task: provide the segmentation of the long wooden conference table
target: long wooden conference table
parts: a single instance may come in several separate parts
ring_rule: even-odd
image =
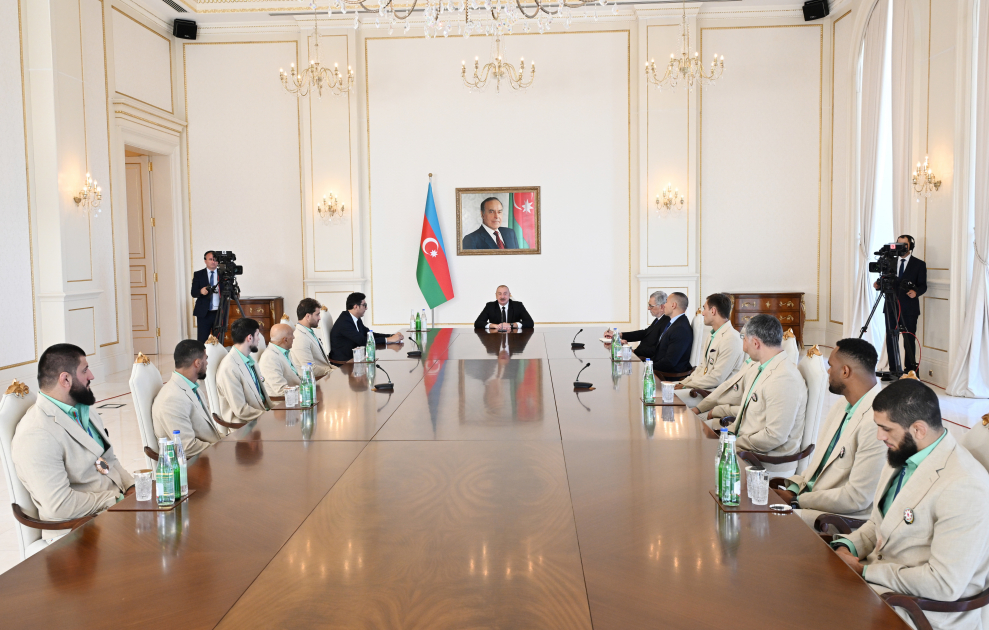
[[[646,408],[639,402],[642,363],[612,364],[605,346],[585,332],[583,351],[569,348],[574,329],[541,329],[508,335],[463,329],[434,329],[421,336],[422,358],[406,358],[413,345],[379,347],[377,360],[395,383],[392,393],[375,392],[370,386],[388,380],[380,368],[348,364],[320,380],[321,402],[314,411],[272,411],[228,436],[189,464],[191,497],[171,512],[107,512],[0,576],[0,620],[8,628],[504,628],[508,629],[755,628],[851,629],[906,627],[897,615],[794,514],[722,513],[708,491],[714,488],[716,445],[687,408]],[[575,393],[572,383],[578,370],[590,363],[580,379],[594,383],[593,391]]]

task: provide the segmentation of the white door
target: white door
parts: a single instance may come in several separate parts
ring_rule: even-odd
[[[147,355],[158,354],[158,338],[160,334],[157,311],[156,289],[157,273],[155,264],[154,235],[155,224],[151,199],[151,186],[149,171],[152,167],[147,156],[126,157],[126,182],[132,325],[134,352],[142,352]]]

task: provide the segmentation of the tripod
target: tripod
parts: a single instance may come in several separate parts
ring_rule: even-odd
[[[899,353],[899,340],[900,332],[899,319],[897,316],[894,326],[886,331],[887,338],[892,337],[892,343],[887,344],[888,351],[888,364],[889,370],[885,372],[876,372],[877,376],[883,377],[888,376],[900,377],[903,373]],[[898,304],[895,290],[891,285],[891,281],[896,279],[879,277],[880,291],[865,323],[860,330],[859,339],[864,336],[881,300],[886,297],[886,306]]]
[[[235,281],[229,286],[224,285],[221,290],[221,298],[217,315],[212,332],[213,336],[217,338],[222,346],[225,332],[228,328],[230,304],[231,300],[235,302],[242,316],[245,312],[239,300],[240,291],[239,286]]]

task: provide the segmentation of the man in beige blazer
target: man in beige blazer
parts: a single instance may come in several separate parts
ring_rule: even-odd
[[[17,425],[11,445],[11,454],[16,474],[30,494],[42,521],[58,521],[72,519],[100,512],[113,505],[133,490],[133,477],[117,459],[99,414],[91,407],[95,402],[95,397],[89,385],[94,378],[83,350],[71,344],[56,344],[45,350],[38,362],[38,383],[41,391],[35,404],[27,412]]]
[[[255,363],[250,354],[257,351],[257,340],[260,335],[260,326],[257,321],[249,318],[240,318],[231,325],[231,336],[234,343],[230,351],[221,361],[216,374],[216,380],[221,418],[228,423],[242,423],[254,420],[270,409],[271,403],[263,386],[263,378],[258,371]]]
[[[723,397],[726,404],[740,407],[736,417],[708,420],[709,426],[716,430],[725,425],[737,436],[736,449],[762,454],[780,456],[793,454],[798,451],[803,432],[807,392],[806,384],[796,367],[788,359],[781,346],[783,333],[779,320],[770,315],[756,315],[747,324],[743,349],[759,367],[746,370],[741,386]],[[764,467],[771,472],[793,471],[795,464],[768,464]]]
[[[268,346],[258,361],[258,366],[264,381],[263,385],[268,395],[284,397],[286,388],[301,385],[301,368],[297,368],[291,361],[289,354],[294,342],[294,332],[292,327],[286,324],[275,324],[270,331],[271,340]]]
[[[888,447],[887,460],[875,493],[870,519],[850,536],[832,542],[841,559],[880,593],[890,591],[942,601],[952,601],[977,594],[986,588],[989,568],[989,472],[943,428],[937,396],[929,387],[914,379],[903,379],[889,385],[874,398],[873,411],[878,437]],[[960,613],[925,612],[934,629],[946,630],[981,628],[981,610]]]
[[[173,354],[175,370],[168,382],[164,384],[152,403],[152,419],[156,437],[172,439],[174,430],[179,430],[183,448],[187,458],[197,455],[222,438],[212,420],[205,401],[200,395],[198,381],[205,381],[208,361],[204,344],[196,340],[187,339],[178,343]]]
[[[320,303],[312,298],[303,298],[297,307],[297,316],[298,322],[295,327],[294,340],[290,354],[292,362],[301,374],[301,368],[308,363],[313,363],[314,378],[320,378],[334,369],[316,333],[322,313]]]
[[[962,438],[960,442],[970,453],[973,457],[989,470],[989,413],[982,416],[981,422],[976,422]]]
[[[743,386],[743,382],[749,370],[757,370],[759,365],[749,358],[736,373],[731,376],[695,404],[691,411],[705,419],[719,419],[726,416],[737,416],[741,409],[740,405],[732,405],[726,402],[730,399],[737,399],[739,392]]]
[[[675,389],[714,389],[741,369],[745,360],[741,337],[728,320],[731,310],[731,301],[725,293],[716,293],[707,297],[702,310],[704,324],[712,329],[710,337],[705,340],[705,349],[702,359],[694,369],[693,373],[676,385]]]
[[[867,519],[871,512],[872,500],[885,460],[886,448],[876,437],[876,427],[873,421],[872,402],[881,389],[875,375],[878,356],[874,346],[863,339],[849,338],[838,341],[828,360],[829,389],[831,393],[843,396],[830,410],[819,434],[815,451],[808,467],[803,473],[789,477],[777,493],[795,508],[796,513],[812,527],[820,513],[832,513],[859,519]]]

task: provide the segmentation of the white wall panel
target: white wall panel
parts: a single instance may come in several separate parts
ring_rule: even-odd
[[[470,323],[501,282],[509,285],[537,322],[629,322],[631,314],[629,221],[630,203],[630,106],[634,93],[629,83],[630,33],[626,31],[511,35],[505,57],[516,63],[519,56],[538,62],[537,82],[527,94],[517,94],[504,85],[501,92],[468,93],[459,78],[459,61],[490,56],[490,38],[411,39],[367,38],[366,51],[372,315],[375,325],[396,325],[407,321],[409,309],[426,306],[414,278],[429,172],[434,173],[434,194],[457,298],[435,311],[438,323]],[[456,256],[456,187],[541,186],[541,255],[493,256]],[[575,299],[590,290],[595,299]]]
[[[66,321],[66,342],[77,345],[83,349],[89,357],[96,354],[96,338],[95,307],[76,307],[68,309],[65,317]]]
[[[845,300],[845,271],[850,249],[848,244],[852,241],[848,232],[850,189],[849,175],[847,166],[850,153],[850,136],[852,120],[849,108],[852,80],[850,63],[853,52],[852,38],[853,14],[849,11],[837,18],[833,25],[832,56],[832,84],[831,183],[830,248],[829,298],[828,305],[830,322],[841,325]]]
[[[953,177],[955,106],[955,43],[957,23],[955,0],[932,0],[929,67],[927,77],[921,76],[916,79],[921,85],[928,84],[928,108],[926,124],[927,133],[921,144],[929,154],[932,168],[942,182],[940,189],[928,200],[919,204],[923,211],[925,236],[923,249],[918,253],[926,262],[935,277],[946,278],[951,259]],[[922,161],[924,155],[918,155],[913,162]],[[949,322],[946,318],[942,323],[946,328]],[[921,48],[918,54],[925,55],[925,50]]]
[[[112,14],[114,41],[114,71],[116,92],[167,112],[173,113],[171,58],[171,44],[169,39],[141,23],[114,6]]]
[[[191,253],[193,269],[202,268],[202,253],[209,249],[234,250],[245,271],[239,280],[243,296],[283,295],[286,309],[292,312],[302,296],[302,233],[300,207],[301,180],[299,142],[299,104],[297,98],[287,94],[277,79],[275,70],[297,60],[297,42],[286,42],[269,42],[214,44],[208,43],[184,44],[188,131],[189,201],[192,236]]]
[[[787,27],[702,28],[702,58],[707,59],[713,50],[726,58],[726,71],[714,89],[703,89],[701,96],[701,251],[702,291],[804,291],[808,320],[819,319],[819,294],[822,95],[822,24]]]

